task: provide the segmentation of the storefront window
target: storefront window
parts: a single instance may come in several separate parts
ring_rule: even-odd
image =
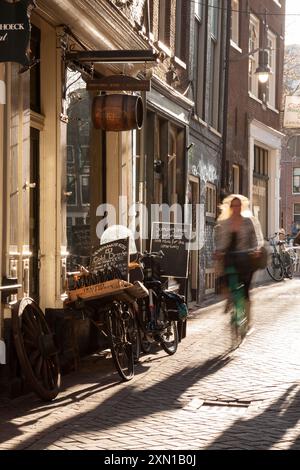
[[[68,70],[67,75],[67,95],[66,93],[68,122],[67,127],[67,183],[66,187],[67,203],[67,249],[69,253],[67,271],[73,271],[78,269],[78,265],[88,265],[91,248],[89,219],[90,217],[90,130],[91,129],[90,118],[91,99],[89,94],[86,90],[86,85],[79,73],[75,71]]]

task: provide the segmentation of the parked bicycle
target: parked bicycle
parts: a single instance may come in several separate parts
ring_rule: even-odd
[[[278,240],[276,232],[269,240],[272,251],[270,264],[267,267],[267,271],[273,280],[278,281],[278,282],[282,280],[286,277],[292,279],[294,274],[295,269],[296,257],[292,251],[288,249],[286,240]]]
[[[139,329],[141,341],[141,348],[143,352],[150,353],[153,343],[159,344],[167,354],[172,355],[177,351],[179,339],[178,336],[177,321],[185,319],[187,315],[187,307],[183,296],[178,295],[178,294],[167,289],[167,281],[162,280],[160,268],[160,260],[165,254],[161,251],[159,252],[146,252],[139,256],[139,261],[143,274],[143,283],[149,292],[149,296],[138,300],[138,310],[137,321]]]
[[[95,326],[102,344],[102,349],[106,347],[110,348],[112,356],[116,369],[123,380],[130,380],[134,374],[134,363],[140,354],[140,343],[135,310],[134,305],[139,294],[143,294],[141,285],[135,286],[121,279],[121,275],[115,267],[110,268],[97,272],[91,272],[87,269],[82,267],[80,273],[76,276],[71,276],[68,284],[69,300],[66,304],[67,307],[81,312],[82,316],[89,319],[91,323]],[[146,296],[149,293],[144,288]]]

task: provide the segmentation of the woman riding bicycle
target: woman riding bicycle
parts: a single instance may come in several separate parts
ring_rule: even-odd
[[[219,263],[221,270],[222,278],[225,282],[227,286],[229,281],[227,273],[229,268],[233,267],[238,274],[239,282],[243,284],[244,290],[246,316],[249,330],[251,327],[250,302],[249,291],[254,271],[249,262],[249,253],[253,258],[261,256],[259,250],[263,245],[264,241],[259,221],[254,217],[249,209],[249,201],[245,196],[234,194],[225,198],[221,206],[221,211],[215,231],[215,243],[216,249],[215,256]]]

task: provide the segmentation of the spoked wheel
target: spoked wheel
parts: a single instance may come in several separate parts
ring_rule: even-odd
[[[44,317],[43,313],[36,303],[30,298],[24,298],[14,306],[12,313],[12,328],[15,347],[22,371],[26,380],[31,388],[42,400],[49,401],[55,398],[59,392],[60,382],[60,374],[57,351],[53,341],[53,336]]]
[[[175,321],[168,321],[165,323],[165,327],[163,331],[161,332],[160,337],[160,342],[161,346],[165,352],[166,352],[170,355],[174,355],[177,350],[178,344],[178,334],[177,325]]]
[[[141,353],[141,341],[138,327],[136,319],[134,315],[134,312],[132,312],[132,316],[128,321],[128,330],[129,340],[132,345],[133,353],[134,363],[138,363]]]
[[[278,281],[278,282],[282,280],[284,276],[284,272],[280,258],[278,255],[273,253],[272,256],[271,264],[267,267],[267,271],[273,280]]]
[[[130,313],[123,310],[123,309],[120,303],[114,305],[109,314],[109,332],[111,347],[111,352],[115,366],[121,378],[127,381],[131,379],[134,375],[134,349],[130,340],[129,325]]]

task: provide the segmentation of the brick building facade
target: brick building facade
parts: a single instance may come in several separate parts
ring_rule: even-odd
[[[224,174],[223,185],[226,193],[242,193],[250,198],[253,211],[260,220],[265,236],[271,235],[279,227],[279,166],[281,151],[280,114],[282,94],[282,79],[284,48],[284,23],[285,1],[269,0],[265,1],[257,0],[243,1],[231,0],[232,17],[230,46],[228,67],[229,73],[226,150],[224,165]],[[255,74],[255,70],[259,64],[259,55],[262,49],[268,50],[268,63],[272,73],[267,84],[260,84]]]

